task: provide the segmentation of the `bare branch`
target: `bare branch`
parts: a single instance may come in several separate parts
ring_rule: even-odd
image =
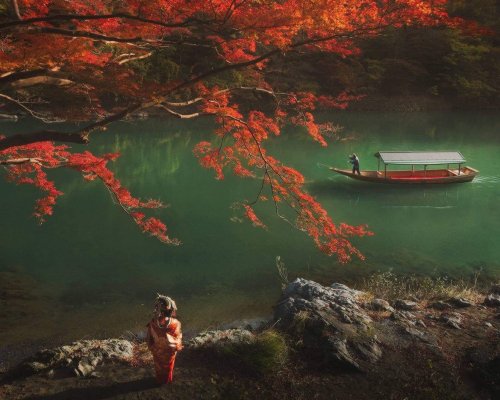
[[[0,98],[2,98],[12,103],[13,103],[20,108],[29,113],[32,117],[40,120],[46,123],[59,122],[61,122],[60,121],[47,118],[31,109],[23,104],[22,102],[4,94],[0,94]]]
[[[7,84],[19,80],[41,75],[46,75],[53,71],[57,70],[50,70],[43,68],[39,69],[24,71],[11,71],[0,75],[0,85]]]
[[[34,25],[39,22],[70,21],[86,21],[112,19],[120,19],[133,21],[169,28],[185,27],[193,25],[202,25],[211,23],[211,20],[203,20],[195,18],[189,18],[183,21],[174,23],[168,23],[157,20],[148,19],[124,13],[111,13],[113,14],[91,15],[68,14],[54,15],[25,19],[24,20],[12,21],[0,23],[0,30],[13,27],[20,26]]]
[[[10,87],[16,89],[35,86],[45,84],[45,85],[64,86],[76,83],[68,79],[58,78],[53,77],[45,75],[40,75],[32,78],[20,79],[10,84]]]
[[[148,52],[148,53],[140,55],[136,55],[133,53],[129,53],[130,57],[128,58],[124,58],[116,62],[120,65],[122,65],[131,61],[144,59],[149,57],[154,53],[152,52]]]
[[[41,165],[43,164],[39,158],[16,158],[18,159],[14,159],[0,160],[0,165],[16,165],[28,163],[33,163]]]
[[[198,112],[190,114],[185,114],[179,113],[161,104],[156,106],[162,109],[172,115],[180,119],[190,119],[202,116],[206,116],[215,115],[215,113],[202,112]]]
[[[235,87],[231,88],[220,90],[214,93],[214,96],[228,92],[233,91],[239,91],[237,90],[247,91],[260,92],[271,96],[276,99],[277,95],[290,95],[287,93],[279,92],[275,92],[271,90],[258,87]],[[182,107],[192,105],[197,103],[205,99],[204,97],[198,97],[182,102],[176,102],[164,101],[163,103],[169,106],[174,107]]]
[[[66,36],[75,38],[77,37],[86,38],[99,41],[103,41],[107,43],[123,43],[127,44],[150,43],[154,43],[159,44],[161,40],[153,40],[140,37],[123,37],[109,36],[97,33],[86,31],[65,29],[61,28],[49,27],[31,27],[25,31],[25,33],[32,34],[52,34]]]
[[[22,21],[22,18],[20,14],[19,7],[17,1],[18,0],[10,0],[11,4],[12,10],[11,10],[15,17],[20,21]]]

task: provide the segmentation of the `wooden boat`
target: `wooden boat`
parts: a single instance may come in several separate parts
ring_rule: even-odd
[[[375,154],[378,159],[378,167],[376,171],[363,171],[358,175],[347,169],[330,168],[331,170],[354,179],[370,182],[381,183],[406,184],[435,184],[458,183],[468,182],[472,181],[479,171],[473,168],[466,166],[461,167],[466,161],[460,152],[456,151],[424,152],[394,152],[382,151]],[[411,170],[387,170],[388,165],[411,165]],[[431,165],[446,165],[446,168],[436,169],[427,169]],[[450,168],[450,164],[457,164],[456,168]],[[424,169],[416,169],[415,166],[422,166]],[[383,170],[379,167],[382,162],[384,166]]]

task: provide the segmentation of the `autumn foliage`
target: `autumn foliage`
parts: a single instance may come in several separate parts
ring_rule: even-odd
[[[99,179],[111,193],[113,198],[142,230],[167,243],[178,244],[178,240],[169,237],[164,223],[145,214],[145,210],[162,206],[158,201],[137,199],[124,187],[107,166],[118,154],[95,155],[87,151],[77,152],[63,143],[86,144],[109,124],[143,109],[157,108],[174,117],[183,119],[210,116],[217,124],[212,141],[199,142],[193,150],[202,167],[213,170],[218,180],[229,172],[243,178],[256,177],[263,181],[255,201],[241,201],[241,212],[254,226],[266,227],[253,208],[256,201],[268,201],[275,207],[277,214],[311,237],[320,250],[346,263],[353,255],[362,257],[349,238],[371,234],[364,226],[353,227],[343,223],[336,224],[318,202],[304,190],[305,179],[299,172],[285,165],[266,151],[265,144],[269,138],[279,136],[284,125],[296,125],[322,146],[326,146],[331,126],[316,124],[314,117],[315,108],[345,108],[355,97],[345,92],[322,96],[307,92],[280,92],[267,83],[266,70],[271,59],[275,63],[286,62],[287,53],[333,53],[345,58],[357,53],[355,38],[376,35],[387,26],[458,24],[444,13],[444,0],[280,0],[92,0],[12,0],[0,13],[0,101],[7,109],[16,109],[46,122],[83,115],[93,122],[75,131],[42,130],[37,132],[20,132],[0,140],[0,163],[5,166],[7,179],[18,184],[30,184],[39,188],[43,194],[36,204],[35,215],[40,221],[52,214],[57,198],[62,194],[48,176],[53,168],[71,168],[88,180]],[[153,79],[140,72],[161,56],[167,66],[170,59],[177,61],[169,76]],[[270,99],[273,107],[259,107],[259,101],[250,102],[249,97]],[[41,97],[48,106],[37,109],[30,100]],[[280,211],[285,207],[293,211],[293,219]],[[120,101],[109,102],[110,93]]]

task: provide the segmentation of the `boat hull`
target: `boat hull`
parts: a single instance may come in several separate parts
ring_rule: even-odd
[[[331,168],[330,169],[335,172],[357,180],[376,183],[397,184],[437,184],[460,183],[469,182],[473,180],[479,171],[470,167],[462,167],[460,170],[456,169],[444,169],[421,171],[423,170],[413,171],[387,171],[386,175],[383,171],[362,171],[360,175],[354,173],[350,170]]]

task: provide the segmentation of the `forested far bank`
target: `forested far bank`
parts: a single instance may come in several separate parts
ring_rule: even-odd
[[[353,57],[343,57],[333,54],[317,54],[305,59],[302,54],[289,54],[289,63],[283,64],[283,68],[271,71],[269,79],[282,90],[295,90],[314,91],[322,94],[335,93],[344,90],[365,97],[350,104],[349,109],[384,111],[411,111],[459,109],[498,109],[500,105],[500,53],[498,35],[499,22],[498,15],[498,2],[491,0],[452,0],[447,3],[450,15],[476,21],[483,30],[481,34],[444,27],[435,28],[419,27],[388,28],[380,35],[356,41],[361,53]]]

